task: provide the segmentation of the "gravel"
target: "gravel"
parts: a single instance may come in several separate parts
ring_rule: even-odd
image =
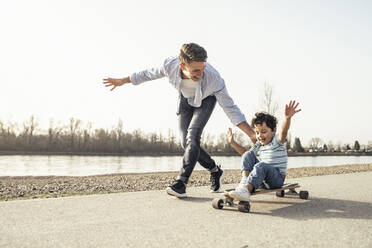
[[[95,194],[136,191],[163,190],[173,182],[177,176],[179,172],[159,172],[155,173],[148,173],[114,174],[76,177],[68,176],[32,176],[10,177],[0,177],[0,201],[4,201],[20,199],[45,198],[58,197],[77,195]],[[286,179],[324,175],[352,173],[372,170],[372,164],[356,164],[352,165],[347,165],[324,167],[309,167],[288,169]],[[193,186],[203,186],[210,185],[209,176],[209,172],[205,171],[194,171],[189,181],[188,187]],[[223,182],[225,184],[237,184],[240,180],[240,170],[226,170]]]

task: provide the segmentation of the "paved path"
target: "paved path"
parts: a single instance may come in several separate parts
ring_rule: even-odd
[[[51,199],[21,200],[0,203],[0,247],[205,247],[353,247],[372,247],[372,172],[292,179],[287,182],[298,182],[311,193],[308,201],[295,198],[277,198],[274,194],[258,195],[253,197],[251,204],[251,213],[243,213],[231,210],[216,210],[211,207],[211,200],[218,195],[210,193],[207,187],[188,188],[189,199],[180,200],[167,195],[164,191],[154,191],[70,197]],[[233,186],[226,184],[224,188]]]

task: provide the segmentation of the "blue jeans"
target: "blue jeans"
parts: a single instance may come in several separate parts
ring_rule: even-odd
[[[205,168],[210,171],[216,168],[215,162],[205,150],[199,146],[202,132],[212,113],[216,104],[216,96],[209,96],[203,99],[200,107],[194,107],[188,104],[187,99],[181,94],[177,112],[179,128],[181,136],[181,147],[185,150],[183,158],[182,168],[177,179],[187,183],[197,162],[198,162]]]
[[[252,151],[246,151],[242,156],[242,171],[250,171],[248,178],[248,182],[254,186],[254,189],[256,189],[264,182],[268,184],[271,189],[281,188],[284,184],[285,176],[280,173],[279,168],[276,168],[270,165],[270,163],[260,162]]]

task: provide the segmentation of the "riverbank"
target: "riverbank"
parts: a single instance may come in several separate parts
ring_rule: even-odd
[[[47,198],[70,196],[75,195],[102,194],[120,192],[139,191],[158,190],[162,190],[169,186],[177,176],[179,172],[159,172],[155,173],[147,173],[115,174],[77,177],[65,176],[36,176],[14,177],[0,177],[0,201],[4,201],[20,199]],[[372,171],[372,164],[357,164],[353,165],[334,166],[324,167],[314,167],[294,168],[288,169],[287,176],[287,181],[294,178],[335,174],[342,174],[366,171]],[[190,179],[188,186],[201,186],[210,185],[209,174],[207,171],[194,171]],[[223,184],[234,184],[240,181],[240,170],[226,170]]]

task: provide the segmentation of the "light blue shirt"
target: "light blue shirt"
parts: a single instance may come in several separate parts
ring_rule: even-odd
[[[281,174],[286,175],[287,163],[288,157],[286,148],[284,144],[279,139],[278,135],[275,135],[270,143],[264,146],[258,141],[257,141],[251,149],[256,155],[256,156],[258,160],[269,164],[274,167],[279,168]]]
[[[191,98],[188,98],[188,104],[194,107],[200,107],[203,99],[211,95],[215,96],[218,102],[234,126],[246,121],[245,117],[229,95],[226,88],[224,80],[220,75],[207,61],[206,64],[203,75],[198,84],[195,92],[195,96]],[[131,84],[137,85],[147,81],[158,79],[164,77],[168,77],[169,81],[179,92],[179,98],[181,95],[181,74],[180,61],[178,57],[172,57],[165,60],[162,66],[134,73],[130,76]]]

